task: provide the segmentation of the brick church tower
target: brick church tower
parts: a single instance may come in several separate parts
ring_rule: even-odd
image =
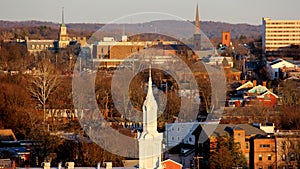
[[[228,32],[222,31],[222,45],[226,45],[228,48],[231,44],[230,33],[231,32],[227,31]]]

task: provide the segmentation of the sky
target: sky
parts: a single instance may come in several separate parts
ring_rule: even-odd
[[[124,22],[145,22],[150,20],[182,18],[184,20],[194,20],[196,4],[199,3],[199,8],[200,20],[205,21],[217,21],[231,23],[246,23],[256,25],[260,25],[262,21],[262,17],[269,17],[272,19],[300,19],[300,0],[50,0],[1,0],[0,11],[0,20],[18,21],[33,20],[57,22],[61,22],[61,13],[62,7],[64,7],[65,13],[65,23],[108,23],[121,21]],[[149,12],[164,13],[172,15],[177,17],[168,17],[165,14],[152,16],[150,13],[147,18],[144,16],[131,18],[126,16],[143,12]],[[124,17],[127,18],[122,20],[117,19]]]

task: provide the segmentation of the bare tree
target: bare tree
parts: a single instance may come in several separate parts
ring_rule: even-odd
[[[30,78],[30,84],[28,88],[28,89],[32,96],[33,97],[43,106],[44,122],[46,119],[46,104],[50,95],[55,91],[57,86],[58,86],[58,75],[57,75],[54,67],[50,62],[46,60],[42,60],[38,65],[37,70],[38,70],[37,74]]]
[[[299,147],[300,143],[299,138],[299,133],[297,132],[290,131],[287,133],[282,134],[280,133],[276,133],[277,150],[277,159],[276,163],[277,167],[281,167],[285,166],[289,168],[291,167],[293,168],[299,164],[299,152],[300,148]]]

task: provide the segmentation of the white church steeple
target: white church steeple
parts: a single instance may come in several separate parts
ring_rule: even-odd
[[[157,169],[161,168],[162,141],[163,137],[162,133],[158,133],[157,128],[157,112],[158,108],[157,103],[153,94],[152,86],[151,67],[151,65],[149,69],[149,73],[148,90],[147,95],[143,105],[143,131],[139,138],[139,168],[142,169]]]
[[[151,66],[150,64],[149,73],[148,90],[146,98],[143,105],[143,125],[144,125],[143,129],[143,133],[145,134],[149,132],[150,133],[157,133],[157,112],[158,108],[157,103],[154,97],[153,93],[152,84],[151,70]]]

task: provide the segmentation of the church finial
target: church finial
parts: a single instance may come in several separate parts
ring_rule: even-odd
[[[148,93],[149,95],[150,91],[153,96],[152,91],[152,80],[151,69],[151,65],[150,63],[149,70],[149,75],[148,88]]]
[[[151,79],[151,63],[149,66],[149,76]]]
[[[195,23],[196,31],[195,29],[195,34],[200,34],[200,24],[199,13],[198,8],[198,4],[197,2],[196,11]]]

